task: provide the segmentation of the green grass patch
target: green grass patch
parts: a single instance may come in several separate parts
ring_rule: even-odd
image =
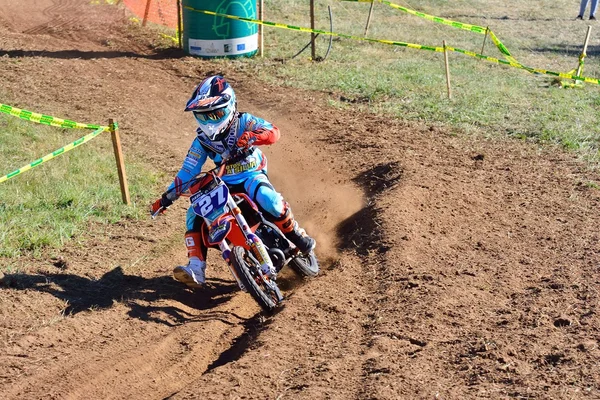
[[[14,257],[26,254],[38,257],[45,247],[56,248],[63,246],[65,242],[80,234],[93,222],[113,223],[123,218],[147,218],[147,205],[159,180],[158,174],[136,160],[130,154],[126,154],[128,180],[132,202],[132,206],[125,206],[122,202],[116,165],[109,134],[102,133],[91,141],[37,167],[0,184],[0,257]],[[87,134],[89,130],[67,130],[30,123],[12,117],[0,115],[0,175],[5,175]]]

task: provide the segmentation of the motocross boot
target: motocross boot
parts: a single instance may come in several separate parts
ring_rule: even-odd
[[[206,253],[207,249],[203,245],[203,244],[200,232],[186,232],[185,239],[189,261],[187,266],[179,266],[173,269],[173,275],[176,280],[185,284],[189,287],[195,288],[202,287],[205,283]]]
[[[316,241],[311,237],[307,235],[304,229],[298,227],[298,222],[294,221],[293,229],[290,231],[284,234],[288,240],[290,240],[299,250],[302,254],[307,255],[316,248]]]
[[[303,254],[307,255],[316,247],[316,242],[314,239],[307,235],[303,228],[299,228],[298,224],[294,217],[288,204],[285,202],[285,210],[281,216],[274,220],[274,222],[289,241],[293,243],[299,250]]]
[[[191,258],[187,266],[179,266],[173,269],[173,273],[174,279],[185,284],[189,287],[193,288],[197,288],[202,287],[205,283],[205,273],[206,263],[196,258]]]

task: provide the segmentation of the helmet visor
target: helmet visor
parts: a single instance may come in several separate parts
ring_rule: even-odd
[[[224,118],[228,113],[227,107],[207,112],[203,112],[195,111],[193,112],[196,119],[201,123],[214,122],[218,122]]]

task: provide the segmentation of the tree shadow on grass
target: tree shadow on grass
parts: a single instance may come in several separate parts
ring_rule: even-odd
[[[537,53],[549,53],[562,56],[568,56],[573,57],[573,68],[577,65],[579,56],[583,49],[583,36],[582,39],[582,43],[578,44],[554,44],[550,47],[539,47],[532,50]],[[592,57],[600,55],[600,45],[589,45],[586,50],[586,57]]]
[[[115,301],[125,303],[130,309],[129,316],[142,320],[163,323],[170,326],[177,325],[196,318],[195,316],[174,306],[154,305],[162,299],[170,299],[199,310],[209,310],[230,300],[238,290],[237,283],[218,279],[208,279],[205,287],[201,289],[191,290],[167,276],[149,278],[124,274],[121,267],[116,267],[97,280],[65,273],[25,274],[21,273],[7,274],[0,280],[0,288],[5,287],[20,290],[35,290],[53,295],[68,304],[64,311],[64,315],[73,315],[85,310],[104,309],[112,307]]]
[[[441,16],[439,17],[455,20],[463,18],[466,20],[458,21],[465,23],[467,19],[474,20],[472,19],[485,20],[489,20],[512,21],[535,21],[540,22],[545,21],[550,22],[554,22],[557,20],[554,18],[520,17],[510,17],[506,15],[497,16],[481,15],[476,15],[459,14],[455,15],[451,15]],[[563,19],[570,20],[575,20],[575,17],[569,17]]]

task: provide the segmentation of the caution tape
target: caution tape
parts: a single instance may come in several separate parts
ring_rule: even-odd
[[[307,28],[284,24],[261,20],[257,20],[249,18],[219,13],[206,10],[199,10],[185,5],[184,8],[192,11],[215,16],[238,20],[245,22],[286,29],[310,33],[315,33],[332,36],[351,39],[385,44],[412,48],[440,52],[444,51],[443,47],[428,46],[404,42],[378,39],[364,37],[360,37],[347,34],[331,32],[322,30]]]
[[[476,25],[459,22],[431,15],[403,7],[385,0],[341,0],[343,1],[362,2],[366,2],[370,3],[376,1],[396,9],[434,22],[469,31],[482,34],[489,34],[492,40],[501,53],[505,55],[508,61],[518,63],[517,59],[514,59],[509,51],[506,47],[489,28]]]
[[[541,74],[575,80],[575,83],[587,82],[600,85],[600,79],[586,77],[575,75],[574,70],[567,73],[562,73],[541,69],[526,66],[519,62],[513,57],[508,49],[489,28],[450,20],[409,9],[385,0],[342,0],[342,1],[365,2],[369,3],[376,1],[394,8],[416,16],[457,28],[483,34],[488,34],[500,52],[505,55],[506,61],[472,52],[447,46],[446,49],[488,61],[502,64],[525,70],[531,73],[537,74]],[[583,55],[578,62],[583,66]],[[580,72],[584,69],[580,68]]]
[[[566,82],[561,80],[559,83],[562,88],[583,88],[583,85],[581,81],[570,82]],[[583,71],[585,53],[580,56],[579,65],[579,67],[568,72],[568,74],[577,74],[577,71]]]
[[[111,127],[92,124],[86,124],[37,113],[0,103],[0,112],[17,117],[21,119],[46,125],[64,128],[94,129],[95,131],[43,157],[38,159],[27,165],[4,176],[0,177],[0,183],[19,175],[24,172],[40,165],[45,162],[69,151],[89,141],[104,131],[111,130]],[[115,121],[113,129],[117,129]]]
[[[476,58],[525,70],[531,73],[538,74],[542,74],[592,83],[600,85],[600,79],[581,76],[577,76],[570,74],[529,67],[522,64],[517,61],[512,57],[506,56],[507,60],[504,60],[449,46],[444,47],[428,46],[404,42],[361,37],[345,34],[307,28],[284,24],[219,13],[211,11],[196,9],[185,5],[183,8],[196,12],[245,22],[310,33],[315,33],[338,37],[392,45],[437,52],[452,51]],[[495,36],[490,35],[495,42],[502,44]],[[502,46],[504,49],[503,54],[510,54],[506,48]],[[345,0],[348,1],[366,1],[370,2],[370,0]],[[470,26],[476,27],[474,24]]]
[[[90,129],[97,129],[108,130],[109,128],[105,126],[90,124],[86,124],[64,119],[58,118],[21,109],[0,103],[0,112],[20,118],[24,120],[57,127],[67,128]]]
[[[43,163],[50,160],[75,148],[89,141],[107,129],[107,127],[100,127],[84,137],[80,138],[73,142],[43,157],[36,160],[31,163],[16,170],[4,176],[0,177],[0,183],[8,180],[42,164]]]
[[[567,79],[571,79],[577,81],[592,83],[600,86],[600,79],[575,75],[572,71],[568,73],[557,72],[553,71],[526,66],[518,62],[504,60],[457,48],[447,46],[446,50],[456,52],[487,61],[505,65],[524,70],[534,74],[540,74]]]

